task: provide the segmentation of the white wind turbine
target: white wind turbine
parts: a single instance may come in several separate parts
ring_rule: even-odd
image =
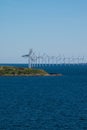
[[[66,58],[64,54],[63,55],[63,64],[67,63],[66,62]]]
[[[34,50],[30,49],[28,54],[21,56],[24,57],[28,58],[28,67],[31,68],[32,66],[32,59],[33,61],[32,55],[33,51]]]

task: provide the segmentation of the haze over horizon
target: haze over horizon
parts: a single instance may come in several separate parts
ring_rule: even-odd
[[[34,51],[42,54],[46,53],[50,55],[56,55],[61,54],[67,56],[79,56],[77,55],[84,56],[82,55],[87,56],[87,5],[87,1],[85,0],[71,0],[73,1],[67,0],[42,0],[44,1],[38,0],[0,0],[0,63],[27,63],[27,60],[21,57],[23,54],[27,54],[30,48],[33,48]]]

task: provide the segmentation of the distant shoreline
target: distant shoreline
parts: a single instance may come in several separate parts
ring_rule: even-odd
[[[62,74],[58,74],[52,73],[51,74],[46,72],[47,71],[45,71],[41,69],[37,69],[27,68],[20,67],[6,66],[0,66],[0,76],[62,76]]]

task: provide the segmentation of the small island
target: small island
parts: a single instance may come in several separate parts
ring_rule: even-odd
[[[0,66],[0,76],[61,76],[61,74],[50,74],[45,71],[40,69],[28,68],[17,67],[9,66]]]

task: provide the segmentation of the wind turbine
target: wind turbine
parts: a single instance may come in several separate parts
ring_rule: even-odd
[[[60,53],[58,56],[58,64],[61,65],[61,62],[62,58]]]
[[[63,63],[65,66],[66,62],[66,58],[64,54],[63,55]]]
[[[33,50],[31,49],[30,49],[28,54],[21,56],[24,57],[28,58],[28,67],[31,68],[32,66],[32,62],[31,61],[33,60],[32,57]]]

